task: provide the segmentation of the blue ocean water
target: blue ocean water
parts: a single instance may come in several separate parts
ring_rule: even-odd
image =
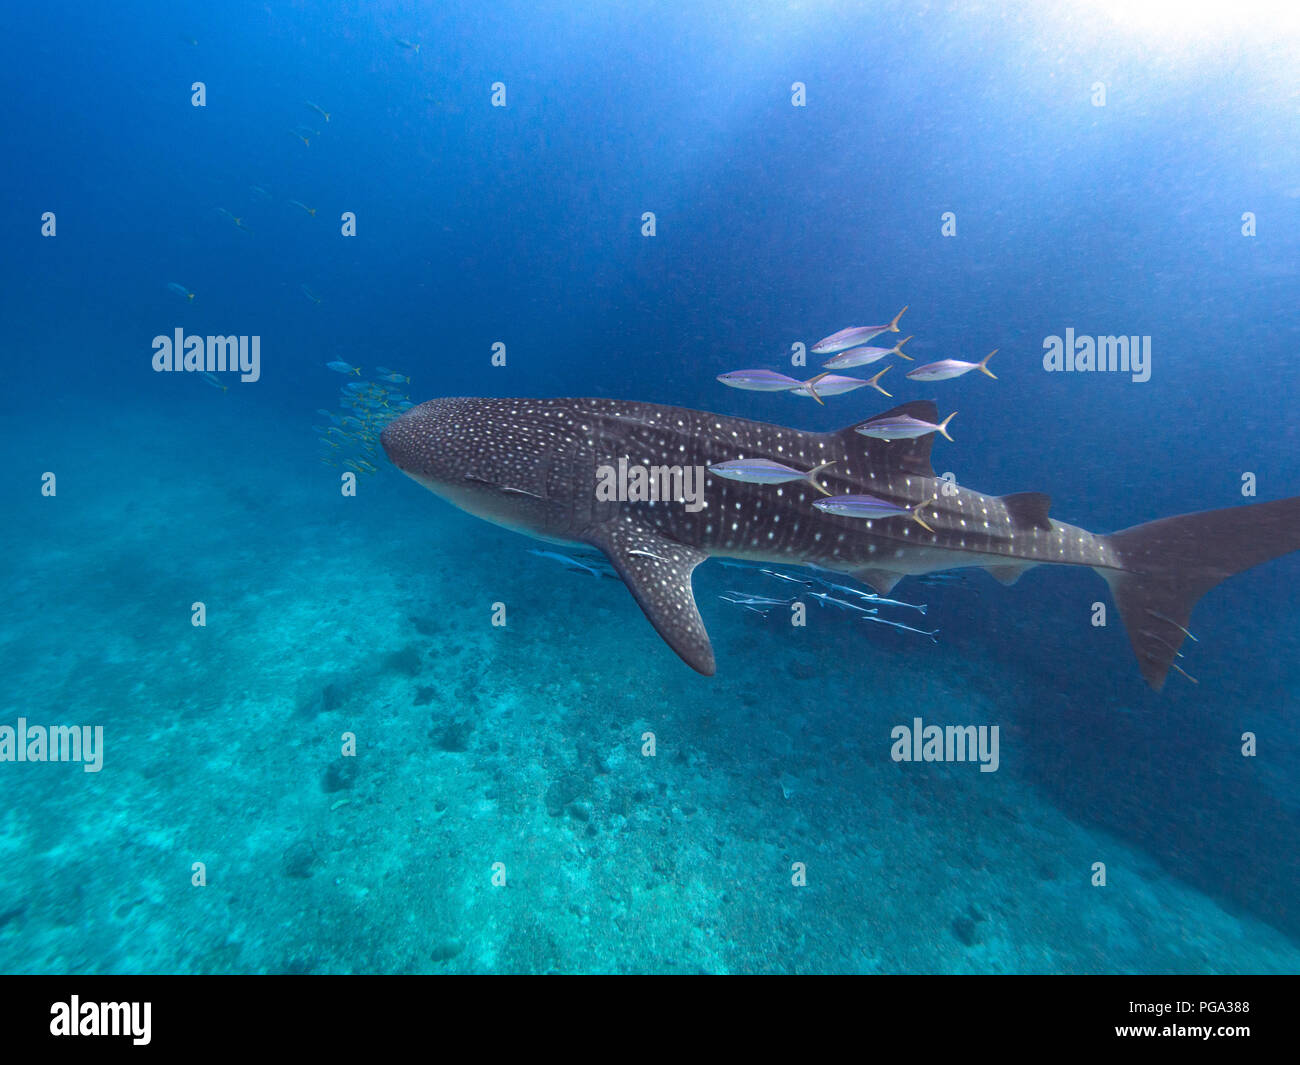
[[[694,578],[719,673],[701,678],[665,647],[623,586],[527,552],[541,545],[452,508],[404,477],[364,442],[401,404],[445,396],[598,396],[684,406],[821,431],[851,425],[890,405],[870,390],[811,400],[723,388],[716,375],[752,366],[810,377],[790,356],[843,326],[886,320],[905,304],[909,355],[883,381],[898,401],[929,398],[958,413],[934,466],[985,493],[1049,492],[1053,518],[1104,533],[1168,515],[1297,496],[1300,228],[1297,29],[1250,7],[1051,4],[534,4],[48,4],[6,12],[0,38],[3,146],[4,494],[0,724],[102,726],[103,767],[0,760],[0,972],[1294,972],[1300,965],[1296,555],[1275,559],[1212,590],[1194,611],[1183,667],[1158,694],[1143,684],[1120,622],[1091,623],[1106,588],[1090,571],[1043,566],[1007,589],[977,570],[947,584],[905,579],[892,594],[928,609],[889,615],[940,629],[939,643],[813,607],[803,627],[724,602],[727,590],[779,595],[774,578],[706,563]],[[1000,767],[892,760],[891,730],[915,720],[1000,727]],[[154,371],[154,342],[183,333],[260,337],[259,379]],[[1064,334],[1150,337],[1150,375],[1045,371],[1044,342]],[[904,369],[943,357],[977,360],[996,347],[995,373],[921,386]],[[379,365],[409,377],[351,426],[339,389],[357,382],[379,397]],[[354,496],[340,491],[347,458],[363,461]]]

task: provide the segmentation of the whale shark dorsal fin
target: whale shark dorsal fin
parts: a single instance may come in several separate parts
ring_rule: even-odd
[[[1028,530],[1035,528],[1052,531],[1052,524],[1048,516],[1052,498],[1044,493],[1024,492],[1000,496],[1000,500],[1007,508],[1009,516],[1015,528]]]
[[[934,438],[933,433],[917,438],[886,441],[862,435],[855,430],[873,419],[891,416],[906,415],[921,421],[937,424],[939,411],[933,401],[923,400],[908,402],[854,423],[836,432],[850,454],[862,454],[875,470],[887,472],[897,471],[916,476],[935,477],[930,457]]]
[[[708,557],[705,552],[669,539],[656,531],[652,526],[631,515],[625,515],[585,539],[604,552],[660,636],[687,664],[704,675],[711,676],[716,672],[713,650],[694,597],[691,580],[694,568]]]

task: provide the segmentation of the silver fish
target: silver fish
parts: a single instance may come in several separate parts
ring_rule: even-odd
[[[952,442],[946,427],[958,411],[954,411],[940,423],[935,424],[904,414],[888,415],[869,420],[854,427],[855,431],[865,436],[883,440],[911,439],[937,432]]]
[[[817,383],[829,375],[822,373],[802,382],[783,374],[761,369],[751,369],[730,372],[718,376],[716,380],[730,387],[751,391],[772,392],[791,391],[797,389],[808,389],[802,394],[809,395],[819,403],[823,402],[818,392]]]
[[[768,569],[762,568],[759,572],[781,580],[806,586],[811,586],[812,581],[806,581],[792,576]]]
[[[754,391],[786,391],[800,386],[801,382],[786,375],[767,370],[753,369],[728,372],[718,376],[716,380],[730,387]]]
[[[848,327],[824,338],[810,349],[813,354],[835,354],[865,344],[876,336],[886,332],[900,332],[896,324],[909,306],[905,306],[887,325]]]
[[[893,394],[887,393],[879,383],[880,378],[892,367],[887,367],[868,380],[829,374],[822,374],[796,389],[790,390],[792,395],[818,398],[818,394],[828,396],[843,394],[865,386],[872,387],[891,399]]]
[[[977,369],[987,376],[996,380],[996,376],[987,367],[988,362],[998,349],[994,349],[984,359],[977,363],[950,359],[943,360],[917,367],[906,374],[909,379],[927,382],[949,380],[963,375]]]
[[[927,610],[927,604],[912,604],[883,597],[875,593],[868,592],[819,579],[820,583],[829,588],[879,604],[915,609],[924,615]]]
[[[823,605],[827,603],[833,604],[843,609],[851,610],[865,614],[873,615],[879,612],[876,608],[865,608],[833,597],[826,593],[808,593],[810,598],[816,599]]]
[[[726,601],[741,605],[766,605],[770,606],[781,605],[787,605],[795,600],[788,599],[780,599],[764,596],[753,595],[736,591],[728,591],[718,596]]]
[[[908,361],[915,361],[901,350],[903,345],[913,338],[913,334],[896,344],[893,348],[871,347],[858,347],[837,354],[823,363],[823,367],[829,369],[847,369],[871,364],[890,355],[896,355]]]
[[[862,620],[888,625],[895,628],[919,634],[929,636],[934,643],[938,643],[937,637],[940,630],[928,631],[915,628],[900,623],[877,617],[867,616]]]
[[[817,482],[816,477],[821,471],[834,464],[835,459],[819,465],[806,473],[772,460],[757,458],[731,460],[721,463],[711,464],[708,468],[711,473],[730,480],[754,484],[771,485],[803,480],[823,494],[829,496],[830,492]]]
[[[921,511],[935,501],[929,497],[909,507],[865,494],[851,494],[832,497],[814,502],[813,507],[826,513],[842,517],[870,520],[881,520],[896,517],[909,517],[931,533],[935,532],[920,516]]]

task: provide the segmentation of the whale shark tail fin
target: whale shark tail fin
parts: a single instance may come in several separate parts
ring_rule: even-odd
[[[1108,539],[1118,556],[1120,569],[1096,567],[1110,587],[1144,678],[1153,689],[1160,691],[1171,667],[1183,672],[1175,661],[1185,640],[1196,640],[1188,629],[1191,611],[1203,595],[1225,579],[1261,563],[1300,549],[1300,496],[1287,499],[1194,513],[1157,520],[1114,533]]]

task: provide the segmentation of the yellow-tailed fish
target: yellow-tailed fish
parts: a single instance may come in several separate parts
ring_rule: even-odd
[[[217,211],[233,223],[237,228],[249,232],[248,228],[243,223],[242,218],[235,216],[230,212],[224,208],[217,208]]]

